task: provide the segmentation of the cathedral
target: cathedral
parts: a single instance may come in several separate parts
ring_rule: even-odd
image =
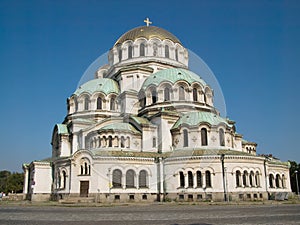
[[[86,201],[103,203],[126,202],[185,201],[235,201],[286,198],[291,191],[288,164],[270,156],[256,154],[257,143],[245,140],[236,130],[236,123],[231,119],[222,117],[214,103],[214,89],[200,76],[189,69],[189,52],[176,36],[164,29],[152,25],[147,17],[145,26],[136,27],[120,36],[108,53],[108,63],[99,67],[94,73],[94,78],[80,85],[77,89],[67,100],[67,114],[62,123],[54,125],[52,137],[52,154],[50,158],[35,161],[22,165],[25,174],[24,195],[30,201]]]

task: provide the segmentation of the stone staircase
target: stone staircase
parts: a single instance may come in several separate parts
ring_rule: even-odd
[[[64,204],[71,204],[86,203],[93,203],[95,202],[95,198],[93,197],[67,197],[69,198],[61,199],[60,198],[59,203]]]

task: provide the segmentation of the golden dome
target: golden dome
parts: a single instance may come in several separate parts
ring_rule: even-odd
[[[166,30],[163,29],[155,26],[140,26],[129,31],[124,34],[118,39],[114,45],[115,46],[124,42],[128,40],[132,40],[133,41],[137,39],[138,38],[143,37],[149,40],[151,38],[157,37],[158,38],[162,40],[168,39],[169,40],[174,41],[172,42],[177,43],[181,44],[181,43],[178,38]]]

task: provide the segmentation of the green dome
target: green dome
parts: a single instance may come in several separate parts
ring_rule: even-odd
[[[171,129],[175,129],[179,127],[184,124],[191,126],[196,126],[202,123],[207,123],[211,125],[215,125],[216,126],[222,123],[226,124],[226,126],[230,127],[233,125],[228,124],[227,120],[221,117],[216,114],[209,112],[191,112],[184,114],[174,125]]]
[[[201,83],[204,87],[207,84],[196,74],[188,70],[180,68],[172,68],[170,69],[165,69],[157,72],[148,77],[143,84],[142,89],[146,90],[148,86],[153,85],[158,86],[160,83],[165,82],[170,82],[173,84],[177,82],[178,81],[185,81],[191,84],[195,82]]]
[[[98,130],[101,131],[113,131],[128,132],[136,134],[140,134],[140,132],[134,128],[131,124],[127,123],[112,123],[114,124],[110,124],[103,127]]]
[[[69,133],[68,130],[67,125],[63,124],[56,124],[57,129],[57,133],[60,134],[68,134]]]
[[[114,81],[114,80],[107,78],[97,78],[99,79],[94,79],[87,82],[80,86],[74,93],[74,94],[78,96],[85,92],[92,94],[96,92],[101,92],[107,95],[111,93],[115,93],[118,94],[119,92],[119,88],[117,82]]]

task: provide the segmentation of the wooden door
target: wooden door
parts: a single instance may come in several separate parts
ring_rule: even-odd
[[[89,181],[80,181],[80,197],[88,197],[89,185]]]

